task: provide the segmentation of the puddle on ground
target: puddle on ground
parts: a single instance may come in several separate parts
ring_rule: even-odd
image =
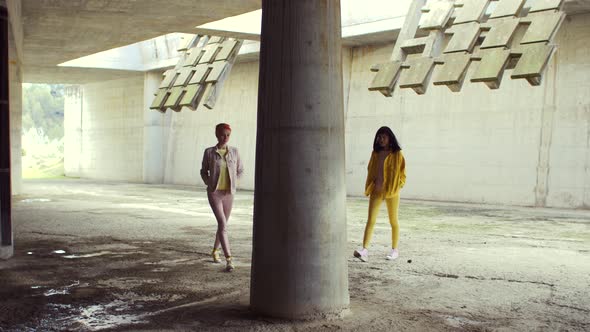
[[[157,284],[163,281],[160,279],[154,279],[136,278],[131,277],[127,278],[119,278],[103,280],[98,281],[97,284],[100,287],[114,288],[123,289],[130,289],[143,286],[147,284]]]
[[[76,327],[76,329],[95,331],[98,330],[115,328],[119,326],[125,325],[147,323],[147,318],[153,313],[130,313],[143,308],[145,303],[161,303],[165,301],[172,303],[183,299],[185,296],[175,295],[169,296],[160,294],[140,295],[134,292],[127,292],[120,294],[113,294],[116,299],[110,303],[104,304],[96,304],[80,308],[79,314],[73,315],[63,320],[65,327]]]
[[[114,297],[123,302],[127,304],[133,304],[136,308],[137,302],[144,303],[154,303],[175,302],[186,297],[181,295],[175,294],[172,295],[168,294],[157,294],[153,293],[149,294],[139,294],[133,291],[129,291],[124,293],[119,293],[113,294]]]
[[[148,254],[148,253],[144,251],[124,252],[115,252],[107,250],[104,251],[96,252],[97,253],[79,254],[74,254],[63,256],[62,257],[69,259],[89,258],[93,257],[97,257],[107,255],[115,255],[112,257],[123,257],[124,255],[143,254],[143,255]]]
[[[51,289],[43,293],[43,295],[47,297],[57,295],[63,295],[70,294],[71,287],[72,288],[80,285],[80,281],[75,281],[73,284],[69,285],[56,289]]]
[[[173,260],[164,260],[156,262],[145,262],[144,265],[155,265],[174,266],[179,265],[186,262],[191,265],[197,263],[192,259],[177,259]]]
[[[156,293],[144,294],[132,291],[116,292],[109,292],[109,298],[106,302],[76,303],[80,292],[88,294],[105,288],[101,287],[89,287],[89,283],[82,283],[76,281],[69,285],[48,290],[42,294],[46,296],[58,295],[65,296],[54,300],[62,303],[53,303],[49,298],[46,307],[48,309],[47,316],[42,317],[36,324],[36,328],[28,330],[18,329],[18,331],[60,330],[75,331],[95,331],[119,328],[126,325],[143,324],[148,323],[150,317],[154,315],[156,308],[176,303],[185,299],[187,295],[181,294],[170,294]],[[141,282],[140,277],[135,280],[117,280],[122,281]],[[162,280],[147,280],[151,282],[160,283]],[[45,286],[31,286],[35,289],[47,287]]]
[[[29,199],[24,199],[19,202],[25,203],[42,202],[47,202],[51,201],[50,199],[40,198],[33,198]]]
[[[121,325],[145,323],[146,322],[143,317],[145,315],[121,314],[114,314],[110,312],[120,312],[133,309],[123,301],[119,300],[117,300],[105,305],[93,305],[81,309],[80,316],[72,318],[72,323],[77,323],[92,331],[113,328]]]
[[[42,320],[42,325],[52,330],[63,330],[74,331],[72,330],[95,331],[113,328],[123,325],[145,323],[145,314],[132,314],[124,313],[124,311],[131,311],[141,306],[129,304],[121,300],[116,300],[106,304],[99,304],[80,307],[68,304],[49,304],[48,307],[52,312],[60,318],[55,317]]]
[[[65,295],[70,293],[68,289],[57,290],[51,289],[51,290],[44,292],[43,295],[47,297],[57,295]]]
[[[63,256],[65,258],[70,259],[85,258],[96,257],[105,255],[113,253],[110,251],[101,251],[101,252],[86,254],[79,254],[81,255],[75,254]]]

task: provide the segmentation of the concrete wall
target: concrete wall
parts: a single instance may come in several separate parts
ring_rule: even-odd
[[[588,157],[590,150],[590,105],[589,84],[590,66],[586,56],[590,50],[590,15],[582,15],[569,18],[556,38],[559,48],[550,64],[541,87],[530,87],[526,81],[509,79],[509,73],[505,74],[500,89],[491,91],[485,85],[466,82],[461,93],[453,93],[445,87],[429,86],[426,95],[418,96],[411,90],[397,90],[391,99],[378,94],[365,90],[373,75],[366,70],[373,64],[388,59],[392,46],[358,48],[354,50],[352,82],[347,120],[347,183],[349,195],[361,195],[363,190],[367,164],[375,131],[381,125],[389,125],[400,139],[407,162],[408,180],[402,195],[407,198],[452,201],[577,208],[590,208],[590,163]]]
[[[231,74],[223,86],[222,93],[213,110],[209,110],[203,107],[194,112],[187,110],[172,114],[168,141],[164,183],[189,184],[204,187],[199,174],[204,149],[217,143],[214,131],[215,124],[222,122],[229,123],[232,127],[232,133],[229,144],[238,148],[245,168],[245,175],[240,184],[240,188],[253,189],[254,185],[255,146],[256,140],[256,120],[258,77],[258,62],[239,63],[233,67]]]
[[[233,128],[230,144],[239,148],[245,168],[245,175],[238,187],[245,189],[254,190],[254,178],[258,76],[258,61],[235,64],[213,111],[202,107],[195,112],[186,109],[179,113],[169,111],[162,117],[159,113],[137,105],[123,110],[126,115],[122,122],[115,119],[121,112],[116,104],[124,105],[121,86],[126,86],[127,98],[139,98],[138,84],[142,82],[134,78],[131,85],[126,83],[130,80],[120,80],[67,88],[65,107],[65,168],[67,176],[135,181],[145,181],[151,183],[158,183],[154,170],[162,169],[164,183],[193,185],[204,187],[199,172],[204,149],[215,144],[214,126],[220,122],[229,123]],[[113,168],[109,165],[99,166],[104,158],[94,154],[107,150],[106,142],[114,142],[120,147],[118,151],[124,151],[121,145],[131,146],[130,152],[136,153],[140,143],[139,139],[144,139],[143,156],[129,163],[127,168]],[[133,134],[128,138],[111,136],[113,123],[129,129],[140,125],[139,120],[143,121],[144,138],[137,137],[137,130],[132,130]],[[349,92],[352,52],[349,48],[343,51],[344,77],[344,95],[346,100]],[[146,75],[143,84],[145,93],[143,105],[150,104],[153,99],[150,88],[153,75]],[[103,140],[94,139],[88,136],[92,133],[106,135]],[[158,151],[164,154],[163,166],[159,167],[159,155]],[[156,139],[152,138],[154,131],[161,135]],[[143,173],[136,168],[143,164]],[[142,161],[151,165],[138,163]],[[157,145],[164,143],[163,148]],[[109,167],[108,173],[104,167]]]
[[[379,126],[388,125],[394,130],[401,142],[407,162],[408,180],[403,192],[405,198],[518,205],[578,208],[590,208],[590,64],[586,55],[590,53],[590,14],[568,17],[555,40],[560,48],[550,63],[541,86],[532,88],[525,80],[512,80],[506,73],[499,90],[491,90],[482,84],[466,82],[461,93],[453,93],[445,87],[429,86],[426,95],[418,96],[411,90],[397,90],[391,99],[366,90],[374,74],[369,71],[371,65],[385,61],[391,52],[393,45],[371,46],[344,50],[344,90],[346,125],[347,190],[350,195],[362,195],[368,161],[375,132]],[[216,143],[213,126],[220,122],[230,123],[233,128],[230,144],[239,148],[246,168],[245,178],[239,187],[253,190],[254,176],[258,67],[257,61],[235,64],[214,110],[171,112],[161,121],[164,161],[162,168],[164,183],[183,184],[202,186],[199,173],[202,150]],[[142,93],[142,78],[83,85],[81,176],[117,180],[142,181],[142,152],[141,122],[145,120],[141,105],[146,97]],[[115,167],[119,159],[127,161]]]
[[[461,93],[453,93],[445,87],[429,86],[426,95],[418,96],[411,90],[397,90],[392,98],[386,98],[380,94],[363,89],[373,76],[366,70],[373,64],[387,58],[391,51],[391,46],[373,48],[369,47],[355,50],[351,93],[347,123],[347,184],[349,194],[361,195],[364,189],[367,164],[375,132],[382,125],[390,126],[400,141],[407,163],[407,185],[403,192],[405,198],[533,205],[539,154],[539,131],[546,92],[545,88],[530,88],[526,82],[504,79],[500,90],[489,90],[485,85],[466,83]]]
[[[65,172],[67,176],[78,176],[88,178],[141,182],[143,169],[143,75],[134,77],[84,85],[80,87],[80,91],[70,92],[75,96],[82,96],[82,102],[74,100],[68,94],[66,98],[65,117],[66,139],[64,150],[66,154]],[[79,161],[67,160],[76,150],[80,151],[78,155]]]
[[[82,147],[82,136],[83,90],[82,86],[76,85],[78,86],[69,86],[65,88],[64,108],[64,165],[65,175],[71,177],[78,177],[82,176],[80,168],[81,158],[83,154]]]
[[[545,201],[547,206],[574,207],[590,208],[590,57],[590,14],[572,16],[562,29],[557,40],[560,46],[555,69],[550,75],[554,75],[555,85],[546,89],[554,89],[547,92],[546,106],[544,114],[544,138],[547,142],[543,146],[549,162],[550,168],[546,175],[546,179],[549,189]]]
[[[17,58],[12,39],[12,34],[10,34],[9,41],[9,92],[10,114],[10,129],[11,133],[10,138],[11,142],[11,177],[12,195],[20,194],[22,190],[22,146],[21,142],[22,130],[22,83],[20,78]]]
[[[233,68],[228,80],[224,83],[222,93],[213,110],[201,108],[194,112],[187,110],[177,113],[172,113],[172,117],[168,137],[167,155],[165,169],[165,183],[184,184],[196,185],[204,188],[199,172],[204,149],[217,143],[214,133],[214,128],[217,123],[224,122],[229,123],[232,127],[232,136],[229,144],[235,146],[239,149],[245,169],[245,175],[238,188],[254,190],[254,182],[255,152],[256,136],[256,118],[258,83],[258,62],[237,63]],[[352,62],[352,49],[343,49],[343,83],[345,106],[345,113],[350,83]]]
[[[145,73],[144,80],[144,89],[143,112],[144,126],[143,130],[144,134],[143,145],[143,182],[158,184],[164,183],[164,168],[166,164],[168,141],[171,119],[174,115],[173,112],[160,113],[149,109],[161,83],[163,72],[157,71],[153,71]]]

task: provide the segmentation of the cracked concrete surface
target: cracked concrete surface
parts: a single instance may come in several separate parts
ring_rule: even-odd
[[[393,262],[385,260],[390,234],[384,207],[378,220],[368,263],[357,262],[351,254],[361,240],[368,202],[363,198],[349,198],[347,215],[349,246],[350,313],[341,319],[291,322],[258,316],[248,311],[253,196],[251,192],[238,192],[230,223],[229,234],[237,264],[235,273],[226,273],[208,258],[216,227],[204,192],[190,187],[68,180],[24,181],[25,195],[14,197],[15,257],[0,264],[0,331],[74,330],[147,331],[187,330],[300,331],[388,331],[392,330],[419,331],[590,331],[590,211],[542,209],[411,201],[403,200],[400,206],[400,258]]]

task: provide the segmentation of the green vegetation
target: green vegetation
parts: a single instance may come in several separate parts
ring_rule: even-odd
[[[23,131],[25,132],[31,129],[42,130],[49,140],[59,140],[63,138],[64,134],[64,128],[63,124],[64,118],[64,85],[28,84],[23,86],[23,110],[22,123]]]
[[[23,178],[31,179],[36,178],[64,178],[63,160],[56,160],[51,165],[51,161],[47,164],[37,165],[37,167],[33,167],[23,168],[23,172],[22,174]]]
[[[47,178],[62,177],[64,173],[64,158],[63,154],[64,134],[64,85],[27,84],[23,84],[22,151],[23,178]]]

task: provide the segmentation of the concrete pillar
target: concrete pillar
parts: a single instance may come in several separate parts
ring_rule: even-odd
[[[22,17],[21,1],[10,1],[0,0],[0,6],[6,7],[8,15],[8,59],[9,89],[10,123],[11,163],[11,192],[13,196],[22,193],[22,72],[21,65],[23,57],[22,52],[23,46],[22,21]]]
[[[163,183],[164,179],[165,160],[164,137],[165,127],[164,129],[165,114],[149,109],[154,99],[154,95],[157,91],[162,79],[162,72],[146,72],[144,79],[144,136],[143,141],[144,145],[143,154],[143,181],[146,183],[152,183],[156,184]]]
[[[13,196],[22,193],[22,84],[19,72],[20,70],[14,47],[10,47],[9,64],[9,94],[10,114],[11,168],[11,191]]]
[[[346,239],[346,213],[344,125],[342,79],[340,0],[263,0],[258,113],[257,126],[253,248],[251,290],[251,309],[262,314],[292,319],[322,317],[340,313],[349,306]]]
[[[9,87],[8,21],[8,15],[7,10],[2,3],[0,7],[0,259],[5,259],[13,256],[13,241],[11,213],[11,169],[10,118]]]
[[[81,161],[83,153],[83,102],[84,91],[81,85],[70,85],[65,88],[64,109],[64,171],[66,176],[71,177],[79,177],[82,175],[81,170]]]

